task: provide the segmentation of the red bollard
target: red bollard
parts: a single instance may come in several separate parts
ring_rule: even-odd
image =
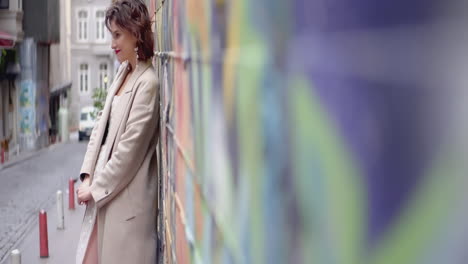
[[[43,210],[41,210],[39,214],[39,226],[40,246],[40,257],[43,258],[49,257],[48,242],[47,220],[47,213]]]
[[[75,201],[74,192],[75,194],[74,187],[74,183],[73,179],[70,179],[69,182],[69,208],[70,210],[74,210],[75,208]]]

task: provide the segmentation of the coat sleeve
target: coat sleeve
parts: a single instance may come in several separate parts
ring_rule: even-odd
[[[96,146],[97,142],[96,136],[98,129],[100,117],[102,113],[102,111],[100,111],[97,118],[95,122],[95,125],[92,131],[89,142],[87,146],[87,150],[84,159],[80,172],[80,180],[83,181],[86,174],[91,175],[92,165],[92,158],[97,150]]]
[[[99,208],[108,202],[131,182],[143,162],[149,144],[155,129],[157,128],[159,117],[159,85],[156,79],[152,79],[147,81],[141,82],[137,88],[126,125],[126,130],[122,135],[109,161],[101,171],[98,177],[95,177],[90,187],[92,196]]]

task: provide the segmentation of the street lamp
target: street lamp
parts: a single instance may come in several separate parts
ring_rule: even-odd
[[[107,92],[107,88],[108,78],[106,74],[104,77],[104,81],[103,79],[104,83],[104,88]]]

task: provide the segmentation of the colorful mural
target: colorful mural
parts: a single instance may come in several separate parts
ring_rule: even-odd
[[[35,83],[30,80],[26,80],[21,82],[19,101],[20,111],[20,116],[21,116],[19,124],[20,131],[21,135],[25,137],[34,135],[35,131],[36,121],[35,100],[36,96],[35,93],[36,89]]]
[[[364,264],[466,263],[468,259],[464,249],[468,235],[465,227],[467,194],[463,189],[467,183],[466,168],[468,126],[461,120],[468,109],[465,73],[459,69],[466,41],[453,42],[450,34],[463,34],[464,14],[454,5],[441,6],[435,1],[392,1],[384,3],[367,0],[350,1],[208,0],[149,0],[149,4],[155,23],[156,56],[153,62],[157,67],[161,84],[161,182],[159,207],[160,263],[279,263]],[[450,65],[458,70],[447,70]]]

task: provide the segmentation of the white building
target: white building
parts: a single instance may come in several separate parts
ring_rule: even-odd
[[[72,98],[79,97],[79,103],[74,100],[71,104],[79,104],[78,107],[71,106],[79,109],[93,104],[92,95],[95,88],[108,88],[113,78],[115,72],[114,67],[115,56],[111,48],[111,36],[104,22],[106,9],[110,6],[112,0],[71,0],[71,60]],[[78,121],[79,112],[73,114]],[[73,121],[72,123],[77,124]]]

